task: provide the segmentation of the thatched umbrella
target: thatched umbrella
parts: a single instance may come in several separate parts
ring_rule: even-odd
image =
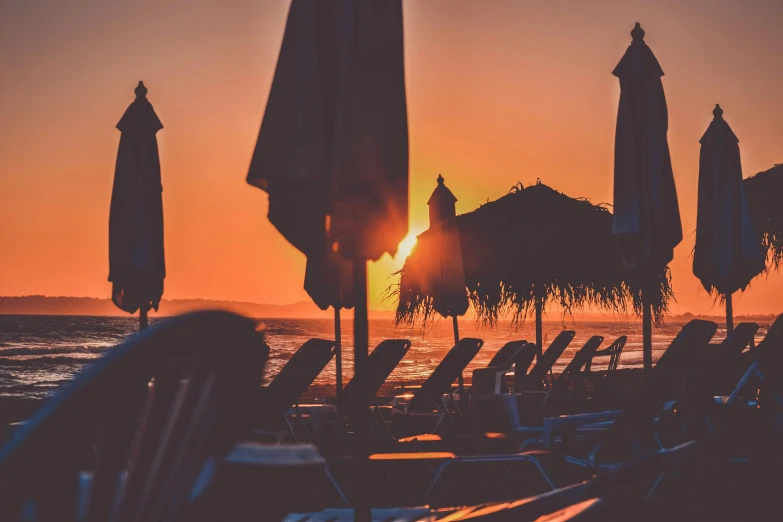
[[[150,308],[157,310],[162,296],[165,272],[161,173],[156,134],[163,126],[146,96],[148,91],[141,80],[135,90],[136,98],[128,108],[117,125],[121,135],[117,156],[111,203],[109,231],[109,257],[110,269],[109,280],[112,284],[112,300],[117,307],[131,314],[140,311],[140,329],[146,328],[148,323],[147,315]]]
[[[517,324],[535,312],[537,327],[537,344],[541,347],[541,318],[544,307],[550,303],[557,304],[567,312],[589,305],[616,311],[632,309],[639,314],[642,309],[640,281],[623,269],[618,246],[612,236],[612,215],[605,206],[591,204],[588,200],[571,198],[543,184],[539,183],[528,187],[516,186],[506,195],[471,212],[457,216],[466,281],[470,300],[482,322],[493,325],[504,313],[510,313]],[[415,253],[419,243],[426,242],[431,231],[423,233],[401,271],[399,295],[403,298],[399,308],[409,320],[428,319],[433,313],[431,298],[423,291],[418,278],[407,275],[418,272],[422,257]],[[666,311],[671,292],[668,268],[660,269],[655,280],[657,291],[648,293],[653,312],[658,318]]]
[[[457,199],[445,185],[443,175],[438,175],[436,187],[427,203],[429,207],[429,228],[426,234],[420,235],[411,255],[415,260],[411,265],[417,268],[406,271],[400,286],[400,297],[396,316],[397,322],[411,322],[416,316],[416,310],[408,309],[415,300],[408,292],[423,292],[427,297],[423,305],[423,314],[428,315],[434,311],[444,317],[452,317],[455,345],[459,342],[458,316],[464,315],[469,307],[459,233],[457,225],[455,205]],[[464,385],[462,375],[459,375],[459,388],[461,393]]]
[[[365,389],[368,351],[367,262],[378,259],[385,253],[396,254],[398,244],[408,232],[408,133],[404,72],[402,0],[337,0],[325,1],[292,0],[274,78],[247,180],[269,193],[269,219],[287,239],[309,258],[320,261],[334,254],[351,262],[354,302],[354,377],[360,391]],[[365,436],[368,425],[369,404],[356,400],[355,422],[361,443],[355,445],[358,456],[366,456]],[[370,518],[365,505],[356,518]]]
[[[656,294],[656,278],[673,258],[673,249],[682,239],[681,222],[667,139],[668,113],[661,78],[664,74],[654,54],[644,41],[644,32],[637,22],[631,33],[633,41],[612,73],[619,78],[621,88],[616,131],[614,177],[614,211],[613,232],[621,248],[621,255],[627,269],[636,273],[650,287],[647,293]],[[643,354],[645,371],[652,369],[652,305],[645,294],[643,316]]]
[[[719,293],[725,300],[727,333],[733,331],[732,294],[748,285],[751,280],[765,269],[765,257],[760,235],[753,224],[744,194],[739,144],[739,140],[723,117],[723,110],[717,104],[713,112],[714,118],[701,140],[697,224],[693,263],[693,272],[700,280],[707,291]]]
[[[337,398],[341,398],[342,388],[342,371],[341,308],[349,309],[354,307],[352,280],[353,268],[351,262],[344,260],[334,252],[322,258],[309,258],[306,267],[304,288],[313,300],[324,311],[331,306],[334,310],[336,393]]]
[[[783,266],[783,206],[780,201],[783,193],[783,164],[777,164],[772,168],[744,180],[745,194],[755,226],[762,235],[762,243],[765,249],[769,263],[766,270],[777,269]]]

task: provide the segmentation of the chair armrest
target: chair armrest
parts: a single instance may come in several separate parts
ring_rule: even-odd
[[[568,428],[574,428],[593,424],[604,423],[614,421],[623,410],[609,410],[603,412],[567,415],[555,417],[549,417],[544,419],[544,444],[547,449],[551,448],[559,431]]]

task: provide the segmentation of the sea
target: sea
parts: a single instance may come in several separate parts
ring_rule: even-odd
[[[138,318],[126,317],[0,315],[0,397],[46,397],[73,378],[76,374],[101,355],[138,331]],[[369,334],[371,348],[384,339],[395,338],[409,339],[413,344],[407,355],[390,376],[390,380],[403,383],[420,381],[427,377],[453,345],[452,320],[437,320],[427,325],[396,326],[391,319],[370,319]],[[629,337],[620,362],[620,368],[637,368],[642,366],[641,322],[635,320],[621,321],[565,321],[544,321],[543,330],[545,345],[565,328],[577,331],[574,339],[555,367],[555,372],[562,369],[587,339],[594,335],[604,335],[604,348],[621,335]],[[263,379],[268,380],[276,375],[289,358],[306,340],[314,337],[334,339],[334,321],[326,319],[262,319],[258,319],[257,329],[263,330],[271,351]],[[483,348],[469,366],[466,377],[473,368],[485,366],[497,350],[507,341],[522,339],[535,341],[534,325],[531,320],[517,327],[509,323],[500,323],[493,327],[479,325],[472,318],[460,318],[460,337],[476,337],[484,340]],[[653,328],[653,359],[657,360],[682,326],[682,322],[667,322],[662,328]],[[353,374],[352,321],[346,318],[341,323],[344,382]],[[316,380],[319,385],[335,383],[335,367],[332,361]],[[725,338],[725,329],[719,329],[714,340]],[[151,319],[153,324],[166,319]],[[767,328],[761,327],[760,338]]]

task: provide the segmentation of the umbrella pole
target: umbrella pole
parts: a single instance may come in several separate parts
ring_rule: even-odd
[[[334,312],[335,358],[336,384],[336,396],[339,402],[342,392],[342,377],[341,336],[341,327],[340,308],[335,306]]]
[[[652,314],[651,305],[645,297],[643,292],[642,296],[643,306],[643,362],[645,375],[649,375],[652,368]]]
[[[459,334],[458,321],[457,316],[453,316],[453,326],[454,342],[456,346],[460,339]],[[458,379],[458,389],[461,398],[464,391],[464,380],[461,372]]]
[[[535,321],[536,335],[536,342],[538,351],[537,356],[537,363],[542,356],[543,352],[543,348],[542,319],[543,299],[539,295],[535,295],[535,309],[536,317]]]
[[[148,328],[148,312],[149,308],[143,305],[140,308],[140,313],[139,317],[140,329],[141,330]]]
[[[354,418],[357,439],[355,447],[355,458],[362,477],[367,470],[368,456],[368,420],[369,406],[366,392],[367,382],[366,378],[368,354],[368,320],[367,297],[367,262],[363,259],[356,259],[353,263],[353,289],[355,302],[354,315],[354,379],[357,383],[358,390]],[[371,508],[365,501],[367,495],[357,495],[357,502],[354,507],[354,518],[356,522],[371,520]]]
[[[731,334],[733,330],[733,311],[732,294],[729,293],[725,294],[726,312],[726,325],[727,335]]]

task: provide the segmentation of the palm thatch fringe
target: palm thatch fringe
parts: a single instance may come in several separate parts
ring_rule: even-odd
[[[584,199],[574,199],[540,183],[529,187],[515,186],[508,194],[473,211],[457,216],[468,296],[480,322],[491,325],[508,314],[517,325],[534,314],[536,297],[540,296],[544,303],[556,303],[567,313],[589,306],[613,311],[642,313],[642,282],[638,275],[627,273],[612,235],[612,214],[605,206],[592,204]],[[399,286],[391,288],[391,294],[399,299],[396,316],[397,323],[425,322],[433,317],[432,298],[421,291],[418,273],[425,264],[420,257],[427,251],[428,233],[424,231],[399,273]],[[647,297],[652,306],[655,323],[660,324],[673,295],[669,269],[663,267],[650,282]]]
[[[767,260],[766,271],[779,269],[783,264],[783,164],[779,164],[774,167],[744,180],[745,193],[749,208],[755,225],[763,235],[763,245],[767,252]]]

